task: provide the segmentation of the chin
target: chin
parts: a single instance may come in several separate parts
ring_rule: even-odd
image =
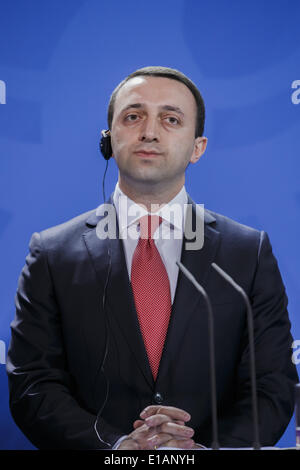
[[[154,174],[154,172],[144,172],[139,174],[138,174],[136,179],[142,182],[155,184],[160,183],[163,181],[162,174],[160,173],[155,172],[157,174]]]
[[[162,177],[162,172],[157,169],[145,168],[135,168],[135,170],[129,173],[128,171],[126,172],[127,178],[133,181],[134,182],[151,182],[155,183],[161,181]]]

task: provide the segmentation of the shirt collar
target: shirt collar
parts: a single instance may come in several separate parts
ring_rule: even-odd
[[[113,196],[113,202],[115,206],[118,217],[120,233],[128,229],[128,227],[136,223],[143,216],[149,214],[145,207],[143,207],[136,203],[123,193],[119,186],[119,183],[117,182]],[[172,227],[181,231],[182,232],[183,230],[186,205],[188,200],[186,191],[184,185],[177,195],[167,204],[154,214],[161,216],[164,222],[168,223]]]

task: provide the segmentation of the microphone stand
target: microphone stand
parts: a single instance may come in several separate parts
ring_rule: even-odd
[[[213,314],[211,304],[208,296],[206,292],[203,287],[199,284],[191,273],[184,266],[181,262],[176,262],[179,268],[183,273],[193,284],[196,288],[203,296],[205,300],[208,312],[209,337],[209,344],[210,366],[211,395],[211,402],[212,424],[212,449],[217,450],[219,449],[218,437],[217,414],[216,386],[215,369],[215,362],[214,339],[214,327]]]
[[[253,315],[251,305],[248,297],[246,293],[243,288],[236,283],[228,274],[215,263],[211,263],[212,266],[225,280],[231,284],[233,288],[241,294],[245,302],[247,310],[248,331],[249,341],[250,363],[251,390],[252,396],[252,404],[253,426],[253,431],[254,437],[253,448],[259,451],[260,447],[259,438],[258,415],[257,403],[256,386],[256,371],[255,366],[254,343],[254,336]]]

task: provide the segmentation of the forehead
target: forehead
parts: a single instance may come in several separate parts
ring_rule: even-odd
[[[196,102],[194,96],[187,86],[176,80],[167,78],[165,77],[139,76],[131,79],[126,82],[119,91],[116,97],[115,106],[115,113],[121,112],[122,109],[134,103],[141,103],[150,106],[158,106],[156,107],[167,105],[179,107],[185,114],[193,116],[196,111]]]

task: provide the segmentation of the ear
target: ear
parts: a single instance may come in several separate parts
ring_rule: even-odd
[[[194,146],[194,150],[190,160],[191,163],[195,163],[198,162],[198,161],[205,151],[207,146],[207,140],[209,140],[205,137],[197,137],[195,140]]]

